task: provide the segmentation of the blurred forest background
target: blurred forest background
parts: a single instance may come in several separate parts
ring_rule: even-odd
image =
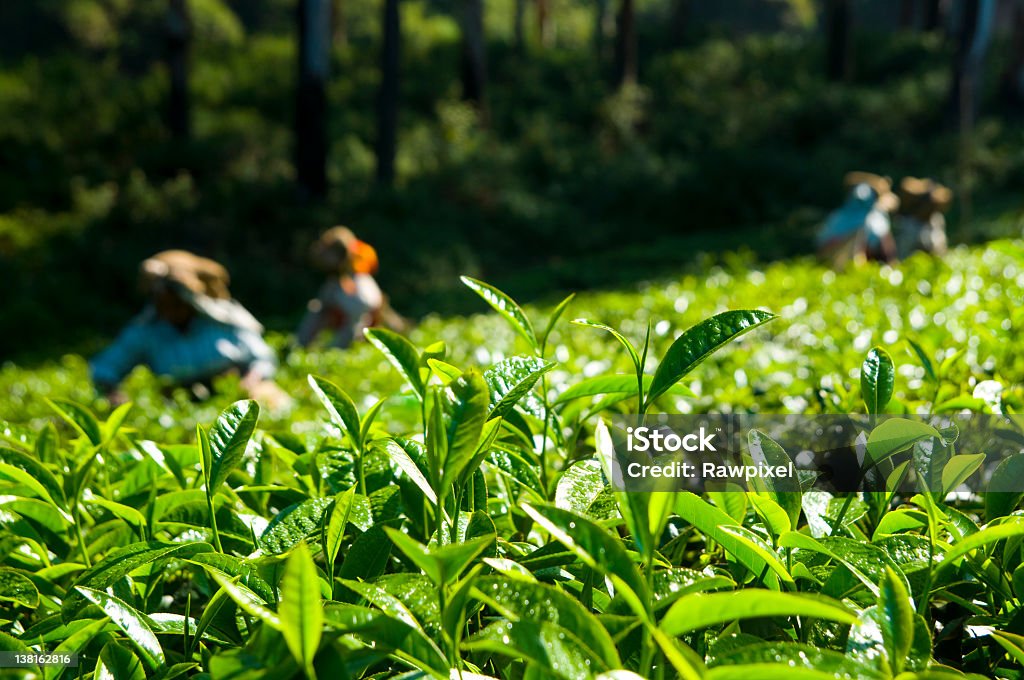
[[[231,269],[235,295],[272,328],[291,329],[320,279],[305,261],[308,244],[324,227],[345,223],[379,250],[383,266],[379,279],[404,313],[459,312],[458,273],[480,276],[524,300],[565,290],[619,285],[684,268],[697,254],[746,248],[765,259],[810,252],[816,224],[843,199],[842,174],[852,169],[936,177],[958,192],[950,229],[954,243],[1019,232],[1024,166],[1024,3],[1008,0],[114,0],[7,0],[0,6],[0,358],[31,360],[56,350],[92,351],[137,311],[136,266],[159,248],[184,247],[219,259]]]

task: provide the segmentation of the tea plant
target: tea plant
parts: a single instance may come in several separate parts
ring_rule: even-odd
[[[1015,411],[1017,388],[992,385],[996,366],[1005,382],[1020,373],[1011,335],[1020,317],[1020,246],[1008,245],[956,256],[985,266],[975,280],[953,268],[931,278],[930,291],[959,279],[972,335],[957,340],[959,326],[944,329],[964,347],[940,354],[927,332],[827,356],[836,339],[824,333],[810,344],[823,313],[803,318],[784,302],[777,312],[743,307],[696,319],[697,298],[670,286],[630,297],[605,294],[598,306],[569,296],[542,317],[482,281],[463,279],[499,315],[463,324],[428,322],[411,340],[377,328],[349,357],[366,375],[333,369],[332,356],[295,355],[286,371],[305,370],[304,382],[289,385],[301,404],[290,414],[266,414],[251,400],[230,404],[218,415],[205,406],[163,402],[200,422],[192,437],[175,418],[161,418],[157,401],[96,410],[64,398],[38,399],[50,414],[3,426],[1,455],[0,651],[78,653],[79,666],[25,669],[42,677],[256,677],[737,678],[890,678],[1021,677],[1024,648],[1021,495],[1002,493],[964,499],[939,493],[833,495],[779,483],[748,492],[626,494],[609,486],[610,416],[709,408],[708,395],[728,409],[757,408],[745,391],[783,370],[784,359],[764,365],[755,348],[802,342],[811,364],[794,357],[789,388],[807,412],[888,414],[965,409]],[[981,463],[950,434],[897,418],[882,421],[868,436],[864,472],[898,473],[892,456],[907,449],[934,461],[951,490]],[[726,277],[751,300],[766,280],[809,288],[821,269],[771,269],[747,282],[723,269],[710,272],[705,290],[714,291]],[[891,313],[877,306],[853,315],[854,301],[835,290],[822,297],[855,326]],[[842,276],[846,286],[934,265],[911,261],[905,270],[873,269]],[[920,288],[909,308],[941,312]],[[789,454],[765,436],[757,443],[774,457]],[[679,334],[669,333],[679,314],[695,322]],[[675,316],[646,317],[665,306],[659,296],[670,300]],[[1002,474],[1020,474],[1020,456],[1009,459]],[[984,375],[989,383],[965,384],[964,372]],[[307,415],[304,399],[317,403],[319,416]],[[791,404],[774,392],[764,404]],[[953,300],[947,320],[961,322]],[[978,293],[998,288],[1006,300]]]

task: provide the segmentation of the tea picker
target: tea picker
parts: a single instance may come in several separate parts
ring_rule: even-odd
[[[307,347],[314,343],[321,333],[330,332],[329,346],[343,348],[362,337],[363,329],[378,325],[384,325],[401,332],[407,325],[404,319],[392,310],[373,276],[379,269],[378,258],[374,247],[356,238],[351,230],[341,225],[325,231],[311,247],[310,256],[313,265],[327,276],[316,297],[307,304],[307,311],[296,332],[296,339],[299,345]]]
[[[229,277],[227,270],[217,262],[183,250],[167,250],[142,261],[140,269],[140,286],[149,301],[142,312],[128,324],[110,346],[90,361],[90,372],[94,384],[114,402],[124,400],[117,386],[135,366],[144,365],[157,375],[169,378],[176,384],[190,387],[196,396],[202,396],[215,376],[235,371],[241,376],[241,383],[250,396],[264,400],[272,408],[286,404],[291,400],[271,381],[276,369],[276,355],[262,337],[263,327],[241,304],[232,298],[228,289]]]
[[[896,235],[900,257],[905,257],[916,251],[922,251],[939,256],[944,255],[947,249],[946,224],[944,213],[948,211],[953,199],[953,191],[931,179],[921,179],[913,177],[905,177],[900,183],[898,194],[900,202],[896,223]]]
[[[872,173],[862,172],[849,172],[843,180],[848,192],[846,200],[841,207],[829,214],[816,237],[817,252],[822,259],[831,262],[834,267],[840,268],[850,261],[861,262],[869,258],[889,262],[896,260],[897,251],[891,228],[890,215],[898,207],[899,199],[892,191],[889,179]]]

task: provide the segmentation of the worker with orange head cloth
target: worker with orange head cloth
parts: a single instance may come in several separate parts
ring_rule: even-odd
[[[327,279],[321,287],[317,297],[309,302],[306,313],[296,333],[298,343],[305,347],[309,346],[325,331],[331,332],[330,346],[344,348],[360,337],[365,328],[383,324],[401,329],[405,323],[389,306],[374,277],[379,268],[377,253],[373,247],[357,238],[348,227],[336,226],[324,232],[311,248],[311,260],[316,267],[327,274]]]

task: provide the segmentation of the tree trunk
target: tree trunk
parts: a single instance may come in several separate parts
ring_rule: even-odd
[[[620,88],[628,84],[633,84],[637,82],[637,40],[635,24],[635,0],[621,0],[617,20],[616,50],[615,54],[616,72],[616,85]]]
[[[852,21],[850,0],[828,0],[825,14],[826,28],[826,74],[829,80],[836,81],[844,80],[850,77],[852,70],[851,66],[852,58],[851,25]]]
[[[310,195],[319,198],[325,196],[327,188],[326,173],[327,148],[328,144],[326,129],[326,85],[329,67],[331,40],[331,0],[299,0],[298,10],[299,40],[298,50],[299,72],[296,108],[296,170],[298,182],[301,188]]]
[[[599,63],[604,61],[608,31],[607,26],[609,20],[608,7],[608,0],[596,0],[595,13],[595,21],[593,31],[593,44],[595,53]]]
[[[464,99],[474,103],[481,111],[485,111],[486,66],[483,19],[483,0],[462,0],[462,86]]]
[[[961,130],[972,127],[978,111],[978,97],[982,67],[990,41],[995,10],[995,0],[964,0],[963,10],[958,35],[948,107],[951,117]]]
[[[945,26],[946,20],[947,5],[945,0],[925,0],[924,4],[925,6],[923,22],[923,30],[929,32],[933,32],[938,30]]]
[[[378,104],[378,134],[376,147],[377,163],[377,179],[380,184],[390,186],[394,184],[399,95],[401,34],[399,0],[385,0],[383,15],[383,41],[381,57],[381,81]]]
[[[554,39],[553,21],[551,15],[551,8],[550,4],[551,0],[536,0],[536,6],[539,42],[545,48],[549,48],[553,45]]]
[[[913,29],[914,25],[916,4],[916,0],[901,0],[899,20],[899,25],[900,29],[905,31]]]
[[[525,22],[526,0],[514,0],[513,32],[514,48],[519,53],[525,52]]]
[[[687,25],[689,14],[689,0],[673,0],[670,11],[670,16],[669,37],[671,46],[675,49],[679,49],[683,47],[685,43]]]
[[[948,118],[954,121],[959,135],[958,169],[960,238],[967,237],[973,214],[972,187],[974,172],[974,126],[979,108],[978,94],[981,89],[981,77],[982,67],[991,37],[995,9],[995,0],[964,0],[961,14],[948,108],[949,114]]]
[[[345,6],[346,0],[333,0],[333,44],[339,47],[344,47],[348,45],[348,29],[347,16],[345,10]]]
[[[190,130],[190,101],[188,85],[188,50],[191,37],[191,24],[186,0],[170,0],[166,30],[167,64],[169,75],[169,93],[167,113],[167,123],[173,137],[180,139],[188,137]]]
[[[1006,104],[1016,108],[1021,108],[1024,103],[1024,4],[1017,2],[1013,9],[1013,18],[1010,61],[1001,78],[1001,94]]]

